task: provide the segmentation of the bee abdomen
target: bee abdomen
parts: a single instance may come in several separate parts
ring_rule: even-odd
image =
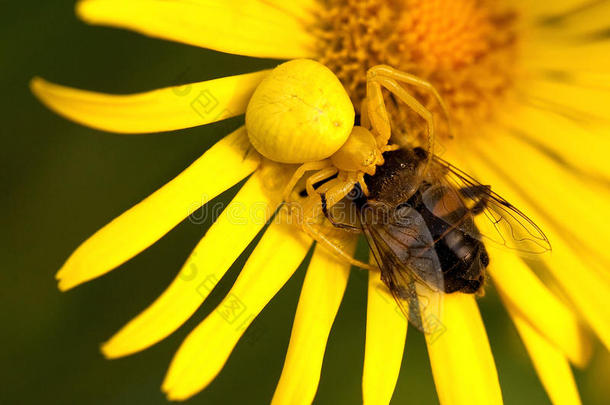
[[[457,230],[451,230],[444,238],[447,245],[461,261],[467,262],[471,260],[473,255],[473,251],[475,250],[475,246],[473,246],[473,241],[466,238],[464,233]]]
[[[436,216],[423,205],[419,205],[418,209],[432,234],[435,241],[434,250],[440,262],[444,280],[444,289],[446,293],[458,292],[469,293],[477,293],[483,285],[485,278],[485,269],[489,263],[489,259],[483,243],[456,227],[452,228],[442,219]]]

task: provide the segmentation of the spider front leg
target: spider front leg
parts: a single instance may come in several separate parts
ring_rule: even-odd
[[[368,115],[369,103],[369,98],[365,97],[362,102],[361,104],[360,113],[360,125],[365,128],[367,129],[371,129],[371,123]],[[367,91],[368,93],[368,88]]]
[[[384,76],[376,75],[370,79],[370,86],[377,89],[376,92],[381,94],[381,86],[382,86],[391,92],[407,105],[416,113],[426,121],[428,136],[429,150],[432,151],[435,139],[435,127],[433,113],[425,107],[394,80]]]
[[[367,196],[369,195],[369,191],[365,181],[364,178],[364,174],[365,173],[361,172],[357,174],[357,182],[360,186],[364,195]]]
[[[378,268],[354,258],[347,253],[339,246],[338,246],[332,241],[326,237],[324,233],[309,224],[304,224],[303,229],[307,234],[323,246],[328,250],[333,253],[340,258],[344,260],[350,264],[364,269],[374,271],[378,271]]]
[[[443,111],[449,128],[449,133],[453,134],[451,119],[447,106],[443,99],[434,86],[429,82],[417,76],[398,70],[386,65],[379,65],[371,68],[367,73],[367,79],[379,76],[383,76],[396,81],[401,82],[422,88],[431,93],[436,100]]]
[[[361,121],[366,122],[366,127],[370,126],[376,136],[378,146],[386,145],[391,137],[391,127],[389,117],[381,89],[381,86],[373,80],[367,78],[367,94],[363,103]]]
[[[330,178],[338,173],[338,169],[334,167],[328,167],[317,172],[308,177],[306,181],[306,187],[307,195],[310,196],[314,195],[316,192],[315,188],[315,184],[323,181]]]
[[[283,194],[283,200],[288,201],[289,197],[299,180],[304,176],[307,171],[312,171],[317,170],[321,171],[323,169],[330,168],[333,164],[327,159],[319,161],[311,162],[302,164],[295,172],[285,188]],[[323,180],[324,178],[321,179],[317,181]]]
[[[348,194],[354,188],[354,183],[337,180],[337,181],[332,180],[328,183],[333,183],[324,191],[326,199],[319,198],[312,200],[304,205],[300,216],[298,219],[303,230],[305,232],[328,250],[352,265],[369,270],[377,270],[377,268],[354,258],[346,252],[334,242],[322,231],[314,225],[317,220],[323,212],[336,204]]]

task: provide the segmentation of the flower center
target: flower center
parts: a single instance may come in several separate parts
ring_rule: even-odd
[[[336,73],[346,88],[357,110],[366,93],[366,71],[372,66],[383,64],[414,74],[431,82],[442,95],[449,108],[457,134],[461,135],[489,120],[512,88],[516,69],[517,33],[517,13],[495,0],[369,0],[365,2],[357,0],[328,0],[326,9],[320,17],[320,61]],[[393,132],[412,134],[423,131],[423,125],[406,106],[386,95],[386,105],[392,117]],[[432,96],[424,91],[408,88],[412,93],[436,114],[442,136],[450,136],[442,124],[442,115]]]
[[[487,40],[493,30],[488,17],[488,10],[484,8],[478,8],[475,0],[438,0],[434,1],[418,0],[407,0],[408,11],[401,20],[400,29],[406,45],[405,49],[411,50],[413,58],[430,69],[455,69],[469,64],[489,50],[489,44]]]

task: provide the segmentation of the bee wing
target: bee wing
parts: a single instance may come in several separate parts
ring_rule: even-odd
[[[381,279],[388,288],[404,316],[416,327],[426,334],[433,334],[437,332],[440,324],[444,289],[442,268],[434,249],[434,242],[420,214],[413,209],[408,214],[403,216],[400,223],[381,223],[363,218],[362,223],[363,230],[375,259],[381,272]]]
[[[435,155],[433,162],[439,170],[438,180],[439,184],[432,186],[423,193],[423,201],[426,206],[434,215],[445,220],[449,225],[457,227],[469,235],[485,242],[490,241],[524,255],[530,254],[535,255],[547,252],[551,250],[550,242],[543,232],[533,221],[503,198],[491,190],[490,186],[481,184],[469,175]],[[471,217],[481,216],[487,219],[475,227]]]

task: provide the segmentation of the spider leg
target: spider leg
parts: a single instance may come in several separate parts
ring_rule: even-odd
[[[287,201],[291,193],[298,182],[305,174],[308,171],[317,170],[321,170],[331,166],[333,164],[327,159],[319,161],[311,162],[302,164],[295,172],[285,188],[283,194],[283,200]]]
[[[364,172],[359,172],[357,175],[357,182],[360,186],[365,196],[368,196],[369,194],[368,186],[366,184],[364,180]]]
[[[325,194],[325,208],[330,209],[331,208],[340,201],[352,190],[355,185],[355,181],[351,180],[351,175],[347,180],[335,179],[332,180],[319,187],[317,191],[321,194]],[[304,211],[311,218],[316,217],[323,213],[323,209],[321,199],[313,198],[308,208]]]
[[[378,268],[374,266],[361,261],[354,258],[347,253],[340,247],[326,237],[324,233],[314,228],[310,224],[306,224],[303,228],[306,233],[323,246],[331,252],[335,254],[342,259],[354,266],[360,267],[360,268],[373,271],[378,271]]]
[[[368,129],[372,128],[371,127],[371,123],[369,118],[368,109],[368,100],[366,97],[362,102],[361,106],[360,125],[365,128]]]
[[[323,214],[321,200],[318,194],[305,199],[304,201],[291,204],[291,208],[293,216],[296,216],[296,224],[301,227],[308,222],[315,222],[318,217]],[[327,193],[332,189],[326,201],[329,208],[333,206],[350,191],[353,185],[337,178],[329,181],[320,186],[315,192],[317,194]],[[339,194],[337,191],[344,191]],[[335,199],[339,196],[339,200]]]
[[[310,196],[316,193],[314,186],[317,183],[327,179],[338,173],[338,169],[334,167],[328,167],[317,172],[311,175],[306,181],[306,186],[307,194]]]
[[[329,206],[328,200],[326,196],[326,192],[322,192],[320,195],[322,212],[332,225],[337,228],[346,230],[346,231],[359,233],[363,230],[359,227],[335,221],[329,210],[332,206]],[[355,173],[350,173],[348,177],[350,182],[354,183],[354,187],[357,182],[359,177],[363,177],[364,173],[360,173],[354,172]],[[353,188],[347,193],[349,194],[353,189]]]
[[[428,129],[429,148],[431,153],[434,145],[435,135],[435,128],[433,114],[394,80],[384,77],[377,76],[373,80],[377,82],[401,99],[406,104],[426,121]]]
[[[400,145],[394,144],[389,144],[381,148],[381,151],[382,153],[390,151],[394,151],[400,149]]]
[[[390,121],[381,89],[381,86],[375,77],[367,78],[367,95],[365,99],[367,121],[369,121],[377,140],[377,145],[381,146],[387,144],[391,136],[391,128]]]
[[[332,207],[342,199],[354,188],[354,182],[347,182],[336,179],[327,183],[322,187],[328,187],[327,184],[332,183],[326,191],[323,205],[322,200],[312,200],[312,202],[307,204],[303,211],[304,215],[301,219],[301,226],[304,231],[315,240],[331,252],[335,254],[342,259],[355,266],[370,270],[377,270],[375,267],[361,261],[355,259],[330,239],[321,231],[313,226],[313,220],[326,210]]]
[[[348,177],[344,176],[345,172],[341,171],[338,173],[338,177],[323,184],[316,189],[316,192],[319,194],[326,193],[333,188],[339,186],[343,183],[352,181],[351,177],[347,176]],[[331,204],[333,205],[337,202],[335,201]]]
[[[388,77],[388,78],[422,88],[430,92],[437,101],[442,109],[448,124],[450,134],[453,134],[451,118],[446,104],[434,86],[429,82],[417,76],[398,70],[386,65],[378,65],[369,69],[369,74],[375,76],[379,75]]]

